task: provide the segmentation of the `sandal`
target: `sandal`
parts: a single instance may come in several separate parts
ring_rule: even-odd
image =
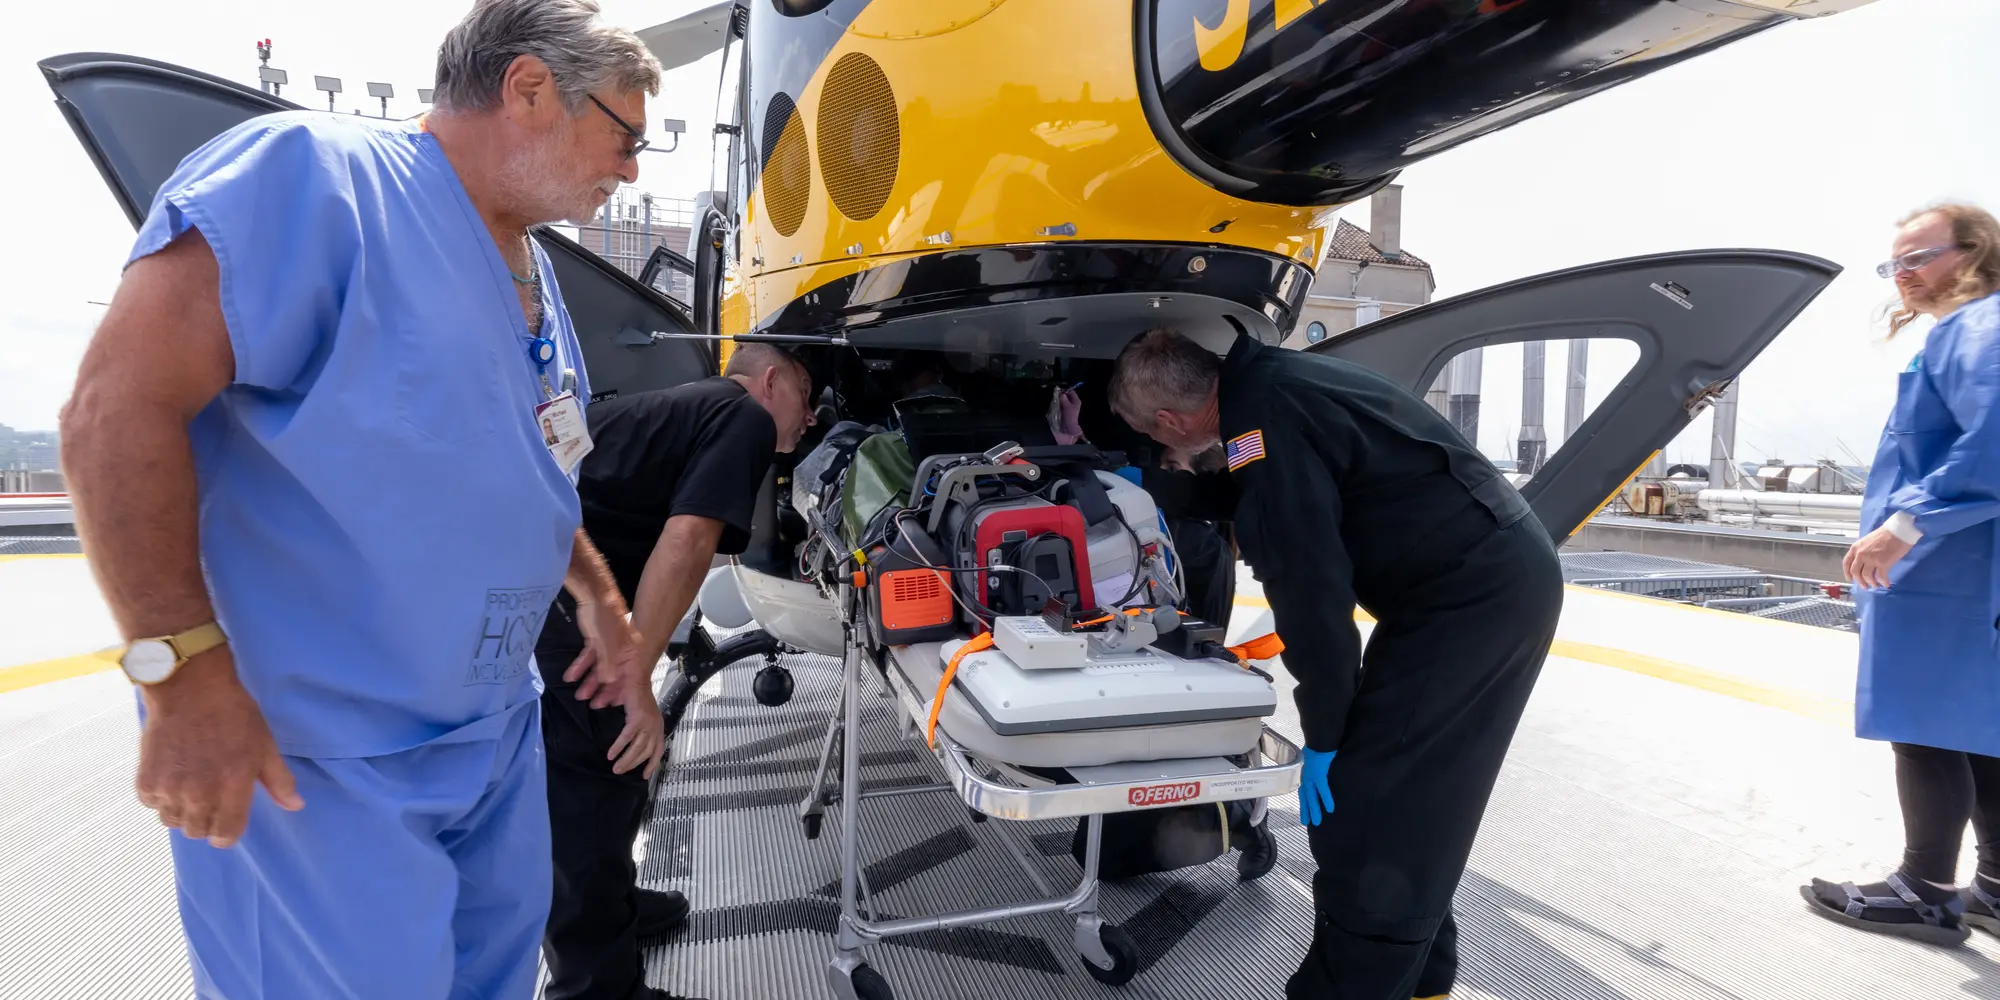
[[[1818,915],[1859,929],[1900,936],[1943,946],[1956,946],[1966,941],[1971,934],[1964,921],[1965,905],[1956,893],[1942,903],[1929,903],[1915,892],[1901,873],[1889,875],[1885,882],[1893,896],[1867,896],[1852,882],[1836,884],[1817,879],[1800,889],[1801,895]]]
[[[1963,922],[1972,927],[2000,937],[2000,897],[1987,892],[1979,886],[1979,876],[1975,876],[1971,884],[1960,891],[1960,898],[1964,909]]]

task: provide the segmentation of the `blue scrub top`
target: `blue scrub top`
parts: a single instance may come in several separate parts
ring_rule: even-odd
[[[265,714],[282,753],[310,757],[372,757],[435,742],[496,737],[509,710],[537,697],[542,686],[530,657],[544,617],[563,581],[580,515],[576,492],[548,451],[532,410],[546,395],[527,350],[530,337],[507,267],[435,138],[412,125],[312,112],[265,116],[235,127],[188,156],[152,204],[130,259],[154,253],[190,227],[201,230],[219,265],[221,305],[236,366],[235,379],[191,424],[200,502],[200,552],[220,623],[230,636],[240,677]],[[582,356],[548,262],[538,246],[546,334],[558,347],[548,378],[559,393],[564,369],[577,371],[579,399],[588,400]]]
[[[1872,467],[1863,505],[1862,533],[1876,530],[1896,511],[1910,514],[1924,538],[1891,569],[1888,589],[1857,593],[1862,631],[1857,697],[1858,736],[2000,756],[2000,585],[1995,516],[2000,516],[2000,333],[2000,293],[1962,306],[1931,329],[1919,358],[1899,378],[1898,396]]]

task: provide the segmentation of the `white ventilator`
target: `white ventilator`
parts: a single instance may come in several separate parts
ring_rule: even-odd
[[[972,707],[993,732],[1004,736],[1116,729],[1238,719],[1260,719],[1276,711],[1276,695],[1269,681],[1234,664],[1212,659],[1187,660],[1148,646],[1124,653],[1099,653],[1083,642],[1045,656],[1051,640],[1035,641],[1034,628],[1057,635],[1039,619],[1001,619],[995,624],[995,648],[966,655],[955,677],[970,696]],[[938,655],[947,662],[965,642],[943,643]],[[1010,645],[1037,666],[1029,670],[1007,650]]]

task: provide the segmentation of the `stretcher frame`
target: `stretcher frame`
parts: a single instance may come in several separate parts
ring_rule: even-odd
[[[997,761],[983,761],[941,731],[930,749],[947,780],[935,784],[868,789],[861,780],[859,738],[863,664],[873,659],[854,623],[862,609],[852,586],[842,584],[838,603],[847,609],[840,700],[823,736],[817,767],[798,812],[808,837],[817,838],[826,806],[840,805],[840,917],[827,981],[838,1000],[893,1000],[887,982],[861,959],[861,949],[888,937],[969,926],[1046,913],[1063,913],[1075,917],[1074,946],[1094,979],[1119,986],[1136,973],[1137,953],[1129,937],[1098,914],[1099,869],[1103,815],[1115,812],[1274,797],[1298,788],[1301,755],[1297,746],[1265,725],[1247,767],[1176,772],[1173,782],[1200,782],[1198,793],[1155,805],[1134,805],[1163,779],[1055,783]],[[1045,898],[950,913],[878,921],[861,860],[859,804],[872,798],[943,793],[955,794],[980,822],[986,817],[1017,821],[1088,817],[1082,874],[1073,890],[1057,895],[1014,838],[1006,833],[997,839]],[[897,670],[885,666],[877,671],[897,706],[904,736],[921,740],[931,698],[913,689]],[[838,782],[829,782],[829,771],[837,771]]]

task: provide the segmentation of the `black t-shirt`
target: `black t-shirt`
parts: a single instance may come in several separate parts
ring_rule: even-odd
[[[671,516],[695,515],[723,522],[717,554],[737,555],[747,547],[756,499],[775,456],[776,427],[769,413],[735,380],[719,376],[667,389],[621,396],[590,405],[586,415],[595,449],[582,462],[578,485],[585,531],[603,554],[626,601],[632,602],[646,563]],[[573,606],[565,594],[543,632],[543,645],[574,649],[582,644],[564,612]]]

